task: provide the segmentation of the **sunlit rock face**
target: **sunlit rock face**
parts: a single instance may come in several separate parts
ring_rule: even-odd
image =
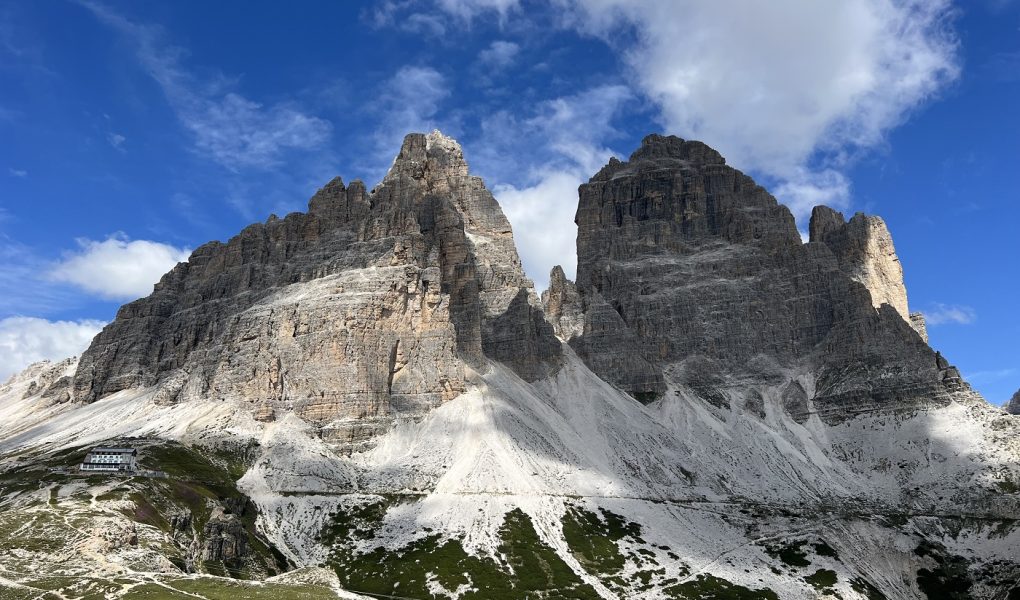
[[[460,147],[451,139],[435,132],[408,135],[386,178],[370,192],[357,180],[346,186],[338,177],[314,194],[308,210],[247,227],[227,243],[208,243],[162,278],[150,296],[124,306],[83,355],[74,382],[74,398],[85,403],[126,388],[160,384],[157,399],[167,404],[201,397],[250,400],[263,420],[290,411],[319,426],[334,441],[355,445],[388,427],[396,416],[420,414],[464,392],[466,370],[479,366],[486,357],[505,362],[526,380],[554,373],[559,363],[559,344],[542,315],[532,283],[524,275],[507,218],[480,179],[470,175]]]
[[[577,222],[578,275],[576,285],[584,311],[583,330],[569,335],[570,343],[593,371],[645,402],[682,388],[718,405],[729,404],[727,386],[766,386],[789,398],[788,409],[804,418],[811,412],[822,413],[825,421],[836,422],[861,411],[945,402],[961,384],[956,370],[941,362],[911,324],[901,268],[885,224],[879,218],[857,215],[847,223],[841,214],[824,207],[814,210],[810,243],[803,244],[790,211],[746,175],[726,165],[722,155],[702,143],[651,134],[625,163],[614,159],[581,188]]]

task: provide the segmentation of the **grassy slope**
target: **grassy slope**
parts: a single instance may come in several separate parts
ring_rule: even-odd
[[[166,442],[152,445],[141,444],[142,467],[167,472],[167,478],[126,477],[106,475],[80,476],[49,471],[53,468],[72,468],[82,460],[88,448],[66,450],[0,473],[0,557],[0,595],[4,597],[44,597],[47,590],[68,598],[100,598],[118,596],[130,589],[129,597],[161,597],[156,593],[173,594],[160,583],[131,587],[159,571],[178,572],[170,586],[184,590],[197,585],[221,592],[206,597],[226,597],[240,589],[246,590],[238,597],[258,597],[267,586],[207,577],[195,579],[181,572],[191,570],[238,579],[263,579],[287,569],[285,558],[258,535],[255,528],[256,508],[233,484],[239,471],[244,472],[245,447],[233,455],[227,447],[211,454]],[[188,565],[189,547],[196,532],[201,539],[204,525],[217,504],[237,514],[246,529],[249,557],[234,561],[209,561]],[[317,586],[285,586],[270,584],[280,597],[335,597],[328,589]],[[123,570],[123,576],[91,576],[90,566],[103,552],[118,556],[112,570]],[[189,515],[192,525],[174,536],[170,523],[173,515]],[[120,532],[138,532],[132,545]]]

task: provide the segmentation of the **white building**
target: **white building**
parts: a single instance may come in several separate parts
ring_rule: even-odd
[[[114,472],[135,471],[137,464],[137,450],[132,448],[112,448],[98,447],[92,449],[86,456],[80,467],[80,471],[97,471]]]

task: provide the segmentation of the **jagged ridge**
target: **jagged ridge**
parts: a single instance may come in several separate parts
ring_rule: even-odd
[[[720,405],[729,402],[720,392],[729,387],[742,389],[746,405],[757,405],[763,388],[776,388],[786,399],[787,408],[801,420],[817,411],[830,424],[862,411],[947,403],[952,393],[966,390],[956,370],[937,357],[911,325],[900,265],[885,225],[879,218],[857,215],[847,223],[840,214],[821,206],[812,215],[810,243],[802,244],[791,213],[746,175],[726,165],[720,154],[701,143],[652,134],[626,163],[614,159],[581,188],[578,212],[578,298],[582,306],[569,310],[584,314],[583,323],[573,321],[571,334],[562,332],[563,305],[546,306],[561,334],[595,372],[645,402],[685,390]],[[563,279],[553,276],[549,299],[566,295]]]
[[[811,243],[802,244],[787,210],[705,144],[651,135],[626,163],[614,159],[580,191],[578,286],[556,269],[544,298],[547,322],[522,271],[506,220],[451,140],[435,134],[408,136],[388,176],[373,192],[334,180],[311,200],[309,213],[254,226],[230,242],[206,249],[150,298],[134,304],[92,347],[71,381],[75,363],[36,368],[0,388],[0,456],[8,464],[52,450],[134,435],[183,440],[209,448],[228,441],[251,450],[239,488],[259,505],[259,529],[297,565],[328,564],[353,589],[391,595],[511,598],[560,583],[586,598],[685,597],[719,592],[806,599],[837,591],[841,597],[917,598],[923,569],[937,585],[950,575],[980,596],[1005,593],[1018,572],[1020,498],[1015,493],[1020,442],[1018,420],[980,400],[906,322],[905,293],[889,235],[881,221],[818,209]],[[4,490],[4,501],[33,510],[33,494]],[[811,572],[781,561],[803,546]],[[66,402],[72,387],[87,402]]]

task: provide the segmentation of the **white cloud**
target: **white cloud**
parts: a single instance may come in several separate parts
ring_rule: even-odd
[[[515,60],[520,50],[520,46],[513,42],[502,40],[496,40],[491,43],[489,47],[479,53],[479,60],[481,64],[492,68],[501,69],[510,66]]]
[[[977,317],[975,310],[971,307],[960,305],[948,305],[940,303],[935,303],[932,309],[923,311],[927,326],[936,326],[944,324],[969,324],[974,322]]]
[[[10,176],[21,178],[24,178],[28,176],[28,172],[25,170],[10,168],[8,170]]]
[[[549,170],[537,174],[539,180],[533,185],[519,188],[506,184],[494,186],[493,193],[498,199],[513,227],[514,236],[526,270],[540,291],[548,286],[549,271],[556,265],[561,265],[569,278],[573,278],[576,271],[576,229],[573,225],[573,218],[576,211],[578,186],[586,179],[575,170]]]
[[[814,171],[804,168],[797,168],[772,191],[779,201],[789,207],[802,226],[806,224],[803,217],[810,214],[813,207],[820,205],[825,205],[838,210],[845,210],[850,205],[851,189],[850,182],[844,174],[834,169],[823,169]]]
[[[514,229],[514,234],[526,271],[540,290],[547,286],[549,271],[557,264],[562,266],[568,277],[573,278],[576,270],[576,229],[572,223],[577,206],[577,188],[608,161],[613,152],[603,142],[617,134],[610,123],[625,105],[634,99],[631,93],[625,86],[607,85],[590,89],[575,95],[558,98],[539,104],[534,115],[519,120],[506,113],[493,114],[483,125],[483,137],[486,143],[493,139],[493,144],[482,152],[479,170],[495,183],[492,188]],[[520,177],[521,165],[505,160],[505,156],[522,156],[540,166],[528,168],[526,184],[516,185],[506,182]]]
[[[11,375],[20,371],[30,364],[43,360],[58,360],[81,353],[106,323],[95,320],[67,321],[51,321],[39,318],[17,316],[0,319],[0,381],[4,381]]]
[[[103,241],[83,239],[77,240],[80,247],[78,252],[68,254],[49,273],[51,280],[69,283],[99,297],[115,300],[130,300],[150,294],[154,285],[162,276],[179,262],[187,260],[190,253],[188,249],[146,240],[129,240],[122,235],[115,235]]]
[[[265,106],[228,90],[233,82],[222,76],[212,81],[200,81],[180,65],[185,51],[164,42],[160,28],[134,22],[97,3],[83,2],[100,21],[121,33],[133,45],[138,62],[159,85],[182,125],[193,134],[197,150],[229,169],[254,168],[269,168],[281,164],[283,153],[288,150],[309,150],[323,146],[331,136],[332,126],[329,121],[304,113],[295,105],[284,103]]]
[[[501,20],[505,19],[510,12],[519,8],[520,0],[437,0],[437,5],[446,12],[468,22],[475,17],[490,12],[495,13]]]
[[[661,121],[671,133],[704,141],[721,151],[733,166],[774,177],[801,219],[809,212],[811,198],[846,197],[845,177],[839,170],[855,152],[882,144],[885,134],[958,74],[957,44],[946,27],[952,11],[950,0],[802,0],[703,2],[695,0],[560,0],[567,24],[602,38],[612,45],[619,39],[637,39],[633,45],[620,48],[636,86],[659,106]],[[619,35],[623,24],[631,25],[636,36]]]
[[[373,135],[376,148],[376,158],[381,164],[395,156],[405,135],[412,132],[428,132],[441,126],[436,117],[441,103],[450,93],[444,76],[433,68],[426,66],[404,65],[380,86],[377,102],[368,108],[378,122]]]
[[[417,33],[425,35],[430,35],[434,37],[441,37],[445,35],[446,31],[446,27],[442,19],[434,15],[423,13],[415,13],[410,15],[399,24],[400,29],[413,33]]]
[[[384,85],[383,106],[388,115],[402,123],[407,123],[420,128],[436,114],[439,102],[450,94],[443,75],[431,67],[406,65],[400,68]]]
[[[126,142],[126,137],[120,134],[110,132],[106,137],[107,140],[113,148],[123,151],[122,145],[125,140]]]

